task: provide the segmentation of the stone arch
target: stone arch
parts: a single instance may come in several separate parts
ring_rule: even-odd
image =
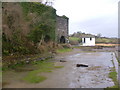
[[[60,43],[65,43],[65,36],[61,36],[60,41]]]

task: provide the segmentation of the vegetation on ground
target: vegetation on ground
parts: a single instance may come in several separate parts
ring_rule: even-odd
[[[65,48],[61,49],[59,49],[58,48],[57,53],[63,53],[72,51],[72,49],[70,48]]]
[[[38,69],[33,71],[29,72],[27,76],[22,79],[23,80],[30,83],[38,83],[43,81],[47,79],[47,77],[39,75],[41,74],[39,73],[46,72],[52,72],[53,69],[58,68],[63,68],[63,66],[54,66],[54,63],[52,62],[50,62],[47,60],[43,61],[39,61],[34,63],[35,66],[39,68]]]
[[[56,68],[63,68],[65,66],[53,66]]]
[[[96,43],[100,43],[113,44],[117,44],[118,43],[118,39],[117,38],[113,38],[101,37],[101,36],[100,32],[98,35],[95,35],[89,34],[79,31],[75,33],[74,32],[71,36],[70,34],[70,40],[72,40],[76,41],[77,39],[81,37],[81,39],[84,35],[84,37],[87,36],[94,36],[95,37],[95,41]]]
[[[12,67],[5,70],[3,70],[3,73],[9,70],[13,70],[15,72],[25,72],[23,71],[27,72],[27,75],[24,77],[20,79],[22,80],[29,83],[38,83],[43,81],[47,79],[48,78],[39,74],[44,73],[49,73],[53,71],[51,70],[62,68],[65,66],[55,66],[54,62],[51,62],[51,59],[45,59],[47,60],[33,61],[27,64],[27,67],[26,64],[21,64],[13,65]],[[29,68],[28,65],[32,66]]]
[[[48,52],[46,53],[41,54],[27,55],[16,55],[3,57],[2,66],[2,70],[4,71],[17,68],[18,67],[23,67],[27,64],[29,64],[33,62],[38,62],[35,60],[39,59],[43,58],[43,59],[52,57],[53,55]]]
[[[118,80],[117,77],[117,73],[115,69],[115,65],[113,60],[112,59],[113,66],[110,71],[109,75],[109,79],[110,77],[113,81],[115,85],[111,87],[108,88],[119,88]]]
[[[77,41],[81,40],[77,37],[69,37],[69,40]]]
[[[107,38],[99,37],[101,38],[96,38],[96,42],[95,40],[96,43],[100,43],[113,44],[117,44],[118,43],[118,39],[116,38]]]
[[[111,87],[108,88],[119,88],[117,76],[117,71],[116,73],[115,68],[114,66],[111,70],[111,72],[109,74],[109,79],[110,77],[113,81],[115,85]]]
[[[82,39],[77,37],[69,37],[69,40],[74,41],[78,41],[79,43],[82,42]]]
[[[69,37],[70,44],[74,45],[78,45],[79,44],[82,42],[82,39],[78,37]]]

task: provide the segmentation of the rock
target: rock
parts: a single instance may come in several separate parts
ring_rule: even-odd
[[[71,44],[66,44],[62,46],[65,48],[71,48]]]
[[[77,64],[76,67],[88,67],[88,65],[82,64]]]
[[[62,60],[59,61],[62,62],[66,62],[68,61]]]
[[[31,62],[27,60],[26,63],[29,64]]]

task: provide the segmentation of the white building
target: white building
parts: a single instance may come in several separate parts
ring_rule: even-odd
[[[81,37],[82,39],[82,46],[95,46],[95,36],[90,35],[86,35]]]

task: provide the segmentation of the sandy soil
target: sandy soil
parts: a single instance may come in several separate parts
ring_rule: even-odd
[[[34,84],[27,83],[21,80],[19,80],[27,74],[27,72],[18,72],[18,73],[11,71],[6,72],[3,77],[3,81],[6,82],[6,85],[4,85],[4,88],[104,88],[109,87],[114,85],[114,83],[109,77],[108,79],[108,75],[110,71],[110,70],[113,66],[112,61],[111,63],[112,55],[111,57],[111,52],[84,52],[79,49],[75,49],[71,52],[65,53],[57,55],[53,60],[55,61],[55,65],[59,66],[63,66],[65,67],[58,69],[52,71],[54,72],[50,73],[43,73],[41,74],[47,77],[47,80],[44,81],[40,83]],[[76,64],[85,64],[89,66],[87,67],[76,67]],[[60,62],[60,60],[64,60],[67,62]]]
[[[101,44],[96,44],[96,46],[120,46],[120,44],[109,44],[99,43]]]

